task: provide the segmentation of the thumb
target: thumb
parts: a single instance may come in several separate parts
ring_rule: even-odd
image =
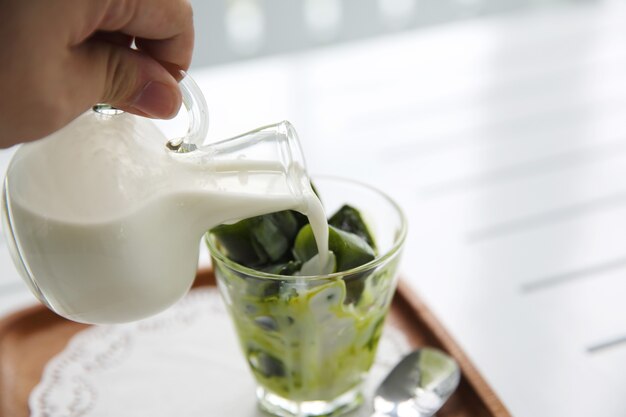
[[[125,111],[144,116],[167,119],[175,116],[181,106],[182,98],[176,79],[169,73],[164,66],[146,54],[128,47],[100,41],[95,41],[85,44],[80,58],[82,69],[78,78],[80,94],[89,106],[99,102],[106,103]]]

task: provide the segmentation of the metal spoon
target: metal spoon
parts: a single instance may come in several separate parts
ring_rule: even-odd
[[[377,389],[374,398],[374,417],[430,417],[440,408],[455,390],[459,382],[461,373],[455,360],[440,350],[432,348],[421,348],[405,356],[392,370]]]

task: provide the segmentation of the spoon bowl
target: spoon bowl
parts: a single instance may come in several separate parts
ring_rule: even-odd
[[[374,399],[374,417],[430,417],[441,407],[454,391],[458,385],[461,374],[458,365],[454,359],[442,351],[432,348],[420,348],[405,356],[391,371],[383,381],[376,391]]]

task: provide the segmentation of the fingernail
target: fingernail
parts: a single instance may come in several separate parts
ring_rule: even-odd
[[[175,88],[159,82],[149,81],[136,98],[132,105],[136,109],[152,117],[166,119],[174,117],[177,113],[180,107],[180,99]]]

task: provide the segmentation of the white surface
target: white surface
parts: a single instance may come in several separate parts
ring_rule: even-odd
[[[616,417],[626,416],[626,342],[602,348],[604,342],[626,338],[626,244],[626,66],[626,8],[621,2],[603,4],[447,26],[309,53],[217,68],[193,74],[205,91],[211,110],[210,138],[218,139],[282,119],[290,119],[299,131],[311,172],[353,176],[384,188],[402,202],[411,226],[403,263],[404,275],[415,290],[419,291],[516,417],[601,416]]]
[[[74,336],[67,348],[49,362],[44,371],[41,382],[32,392],[30,398],[31,417],[65,417],[69,416],[100,417],[118,416],[131,417],[170,417],[175,415],[188,417],[221,416],[267,416],[256,408],[255,384],[240,348],[228,315],[216,289],[193,290],[187,297],[166,312],[152,318],[127,325],[93,327]],[[381,338],[378,355],[363,393],[368,397],[393,365],[410,350],[408,342],[400,331],[386,327]],[[369,417],[371,410],[369,403],[350,417]]]

